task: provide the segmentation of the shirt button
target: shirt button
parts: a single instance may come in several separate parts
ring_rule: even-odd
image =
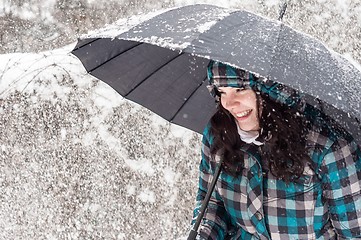
[[[262,220],[263,217],[261,213],[260,212],[256,212],[255,214],[255,218],[256,216],[257,220],[261,221],[259,220]]]

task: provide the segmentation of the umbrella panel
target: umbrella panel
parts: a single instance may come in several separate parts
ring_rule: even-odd
[[[275,53],[275,47],[279,38],[280,23],[271,22],[257,15],[244,11],[237,11],[224,18],[207,31],[201,34],[198,38],[194,40],[190,46],[185,49],[185,52],[195,53],[200,56],[209,56],[211,59],[216,60],[236,66],[258,74],[264,76],[268,76]]]
[[[318,41],[306,35],[301,34],[286,26],[283,26],[277,46],[276,50],[277,54],[272,61],[274,62],[270,72],[271,80],[283,83],[301,91],[307,93],[328,103],[332,103],[336,107],[341,109],[346,112],[352,112],[352,106],[355,104],[345,97],[353,94],[344,87],[350,83],[341,81],[345,77],[343,71],[339,71],[338,63],[328,49]]]
[[[139,84],[173,59],[177,57],[179,54],[168,49],[148,44],[140,44],[125,51],[113,58],[107,61],[107,63],[99,66],[91,72],[92,75],[102,80],[111,86],[123,96],[125,97],[139,85]],[[123,44],[128,45],[127,41],[120,40],[116,40],[121,47]]]
[[[351,134],[354,139],[357,143],[357,144],[361,146],[361,124],[359,120],[350,114],[343,111],[334,107],[334,106],[330,105],[325,102],[307,94],[305,97],[306,102],[314,107],[336,122],[336,124],[331,126],[339,128],[339,130],[344,130],[348,133]],[[337,126],[338,123],[339,126]]]
[[[156,71],[135,88],[132,92],[128,94],[127,98],[142,105],[168,120],[172,122],[198,132],[202,132],[204,127],[208,120],[214,112],[215,108],[215,104],[214,100],[210,95],[205,85],[207,84],[206,68],[209,60],[203,59],[187,54],[181,54],[170,62],[166,64],[160,69]]]
[[[112,59],[140,44],[141,43],[129,41],[123,41],[122,44],[119,44],[120,39],[113,39],[105,38],[107,39],[95,38],[90,38],[92,39],[87,39],[79,41],[77,45],[72,52],[76,56],[81,59],[84,66],[88,72],[92,73],[92,71],[112,60]]]
[[[122,39],[134,40],[135,39],[140,42],[152,42],[155,44],[159,44],[165,47],[181,50],[187,45],[191,44],[192,40],[197,38],[202,33],[220,19],[236,10],[232,9],[221,8],[210,5],[203,5],[193,5],[172,9],[156,16],[147,21],[141,23],[129,30],[116,36],[117,38]]]
[[[215,105],[215,100],[209,93],[206,87],[208,81],[205,81],[199,88],[199,90],[192,95],[187,102],[188,104],[184,105],[177,115],[174,118],[173,122],[192,130],[199,133],[203,132],[204,128],[213,114],[214,114],[216,110]]]

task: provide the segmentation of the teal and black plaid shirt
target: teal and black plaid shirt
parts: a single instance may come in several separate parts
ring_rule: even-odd
[[[248,144],[243,147],[244,169],[238,177],[229,176],[226,172],[221,172],[200,228],[199,239],[279,239],[283,240],[292,239],[302,240],[319,239],[361,239],[361,154],[360,147],[353,141],[351,137],[338,131],[320,117],[318,110],[305,103],[304,112],[315,120],[307,138],[307,148],[313,163],[312,167],[306,165],[302,178],[288,184],[272,175],[269,171],[262,170],[262,165],[259,146]],[[200,165],[199,187],[197,197],[197,204],[194,210],[194,221],[197,216],[202,202],[212,179],[218,160],[211,157],[210,150],[212,143],[212,137],[207,126],[203,134],[202,157]],[[252,88],[267,94],[276,101],[289,105],[298,104],[296,94],[294,90],[262,80],[262,82],[247,78]],[[243,72],[238,73],[226,65],[218,65],[208,73],[220,85],[226,86],[229,79],[222,77],[227,75],[249,76]],[[211,93],[215,89],[211,87]]]
[[[283,181],[276,178],[269,172],[265,173],[262,169],[260,156],[258,152],[258,146],[248,145],[243,149],[245,168],[240,176],[235,178],[222,171],[200,229],[200,239],[226,239],[226,235],[231,234],[233,239],[280,239],[284,240],[291,239],[340,239],[361,238],[361,153],[359,147],[353,142],[340,137],[328,137],[330,128],[316,131],[310,131],[307,142],[311,157],[317,167],[314,171],[307,167],[304,171],[304,176],[294,182],[287,184]],[[200,168],[199,188],[197,198],[197,205],[194,212],[194,217],[198,216],[198,211],[214,172],[217,159],[211,159],[209,150],[212,139],[206,127],[203,140],[202,157]]]

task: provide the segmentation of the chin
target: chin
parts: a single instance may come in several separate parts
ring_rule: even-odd
[[[238,123],[239,126],[241,130],[246,131],[258,131],[259,129],[259,127],[257,125],[251,124]]]
[[[241,127],[242,130],[247,132],[252,131],[256,131],[259,129],[253,128],[248,128],[242,129]]]

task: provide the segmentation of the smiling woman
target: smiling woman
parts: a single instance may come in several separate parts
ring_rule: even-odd
[[[305,102],[302,95],[296,91],[280,84],[256,76],[246,71],[231,67],[225,64],[211,61],[208,67],[209,90],[218,102],[218,110],[211,119],[204,131],[197,203],[193,216],[198,217],[200,206],[208,191],[207,187],[214,176],[218,162],[222,159],[222,169],[214,191],[211,197],[199,231],[198,239],[332,239],[361,237],[361,198],[360,194],[361,184],[361,153],[360,148],[349,134],[323,113]]]

